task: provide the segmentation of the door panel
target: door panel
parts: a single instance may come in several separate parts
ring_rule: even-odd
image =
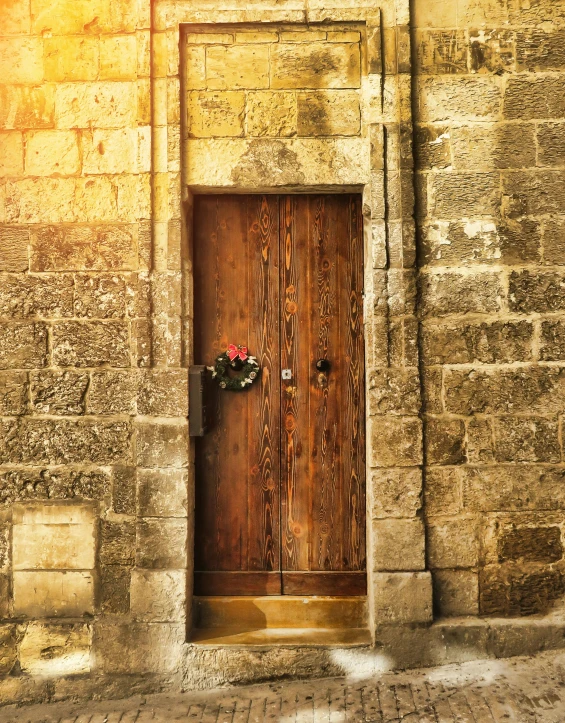
[[[263,196],[203,196],[195,198],[194,262],[195,330],[194,347],[196,361],[209,365],[231,343],[247,345],[263,371],[251,390],[239,393],[215,391],[214,428],[196,444],[196,571],[280,571],[279,518],[279,438],[280,406],[278,232],[278,198]]]
[[[281,365],[292,370],[292,379],[282,382],[281,518],[283,535],[282,562],[284,592],[298,585],[298,575],[287,576],[286,571],[329,572],[361,571],[365,568],[364,393],[364,354],[362,328],[362,228],[359,197],[343,196],[289,196],[284,199],[281,215],[281,235],[283,239],[281,296],[283,305]],[[316,360],[329,361],[330,371],[324,374],[316,369]],[[311,582],[313,595],[323,577],[312,574]],[[303,575],[299,587],[304,594],[308,592],[308,577]]]
[[[200,196],[195,199],[194,254],[195,362],[208,364],[231,343],[246,344],[263,369],[258,381],[243,393],[215,391],[216,422],[209,434],[196,441],[196,561],[195,586],[196,594],[363,594],[366,590],[365,564],[364,389],[364,353],[362,313],[363,263],[361,202],[358,196]],[[328,374],[316,370],[317,359],[327,359],[331,364]],[[290,369],[292,378],[281,381],[282,369]]]

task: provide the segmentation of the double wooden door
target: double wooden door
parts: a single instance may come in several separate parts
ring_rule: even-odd
[[[365,441],[363,307],[363,243],[361,201],[358,195],[217,195],[196,197],[194,212],[194,363],[210,365],[231,344],[246,346],[262,369],[254,385],[240,392],[222,390],[213,382],[213,423],[207,435],[196,440],[195,593],[203,595],[351,595],[366,593],[365,554]]]

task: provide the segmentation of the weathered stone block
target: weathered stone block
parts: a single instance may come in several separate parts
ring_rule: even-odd
[[[139,469],[137,473],[138,481],[137,501],[138,513],[141,517],[186,517],[188,513],[188,473],[184,470],[155,470]]]
[[[334,135],[345,136],[359,134],[361,118],[360,107],[360,99],[357,92],[335,90],[333,91],[316,91],[298,93],[297,98],[298,105],[297,128],[298,136],[330,136]]]
[[[43,317],[50,318],[64,316],[72,316],[73,280],[70,275],[46,276],[40,276],[20,274],[16,275],[0,275],[0,316],[11,317],[15,319],[23,317]]]
[[[186,87],[189,90],[206,88],[206,66],[205,64],[206,50],[205,46],[191,46],[189,45],[185,47],[185,55],[184,72]]]
[[[469,510],[486,511],[551,510],[565,510],[565,493],[564,489],[565,471],[561,466],[543,466],[528,464],[507,466],[501,465],[486,467],[461,467],[460,472],[462,477],[464,506]]]
[[[548,220],[544,225],[543,247],[544,259],[546,263],[551,264],[561,265],[565,264],[565,221],[557,220]]]
[[[98,38],[76,35],[78,36],[67,36],[63,43],[59,37],[45,37],[44,42],[44,54],[45,80],[59,82],[80,80],[85,81],[97,79],[99,71],[99,43]]]
[[[20,645],[19,659],[22,672],[29,675],[51,678],[89,673],[91,666],[91,651],[92,633],[90,625],[77,623],[59,624],[47,624],[32,622],[27,625]]]
[[[279,43],[271,47],[271,87],[275,89],[318,88],[357,88],[360,84],[360,57],[358,43],[343,44],[335,43],[330,44],[306,43]]]
[[[42,323],[21,323],[19,324],[0,324],[0,368],[36,368],[46,366],[48,357],[48,339],[46,326]]]
[[[245,94],[241,92],[229,90],[225,91],[195,91],[188,94],[187,112],[188,116],[188,136],[196,138],[219,137],[231,136],[235,137],[243,135],[244,122]]]
[[[138,386],[138,379],[135,371],[123,371],[101,370],[91,372],[91,381],[88,395],[87,408],[89,413],[103,415],[124,414],[131,415],[135,414],[135,403]]]
[[[372,518],[407,517],[415,517],[422,506],[422,471],[418,468],[402,468],[400,469],[379,469],[370,473],[369,482],[370,513]]]
[[[28,255],[29,232],[26,228],[8,227],[0,228],[0,271],[11,272],[17,272],[26,271],[29,265]],[[0,159],[2,155],[2,147],[0,142]],[[2,173],[1,166],[0,173]]]
[[[416,58],[415,69],[417,73],[434,75],[455,74],[467,74],[468,42],[464,30],[417,30],[415,37],[415,46]]]
[[[43,39],[38,37],[15,37],[0,39],[0,77],[7,79],[12,83],[31,84],[41,83],[44,77],[43,60]]]
[[[430,467],[425,469],[424,478],[425,512],[428,517],[447,514],[456,514],[462,510],[462,468],[452,467]]]
[[[104,0],[78,0],[65,7],[65,12],[61,12],[60,7],[52,4],[50,0],[32,0],[32,32],[39,34],[48,33],[55,35],[74,35],[86,33],[96,35],[101,33],[130,32],[135,30],[138,17],[138,10],[136,4],[130,0],[119,0],[111,2]]]
[[[528,77],[526,78],[519,76],[510,77],[506,86],[503,111],[505,118],[509,120],[524,120],[562,118],[565,113],[565,78],[561,76],[542,76],[535,78]]]
[[[11,2],[3,3],[0,9],[0,25],[4,35],[9,35],[30,34],[30,7],[27,0],[12,0]]]
[[[394,414],[417,415],[421,407],[419,374],[417,368],[411,369],[380,369],[370,372],[368,381],[369,391],[369,414]]]
[[[511,321],[503,322],[468,323],[463,322],[439,324],[424,324],[423,329],[423,354],[426,364],[451,364],[486,363],[491,364],[509,363],[517,361],[528,361],[532,359],[532,346],[533,324],[528,321]]]
[[[430,572],[393,572],[391,573],[378,573],[373,576],[374,585],[375,616],[377,625],[390,624],[421,623],[432,622],[432,585]]]
[[[561,192],[565,178],[565,171],[517,171],[503,177],[503,194],[508,206],[508,216],[516,216],[555,213],[563,213],[565,209],[565,201]]]
[[[188,429],[187,424],[169,423],[138,423],[137,428],[137,439],[136,443],[137,459],[137,464],[142,467],[185,467],[188,463]]]
[[[185,641],[186,631],[184,623],[133,623],[118,624],[114,622],[100,622],[95,625],[94,650],[102,671],[109,674],[154,673],[164,674],[177,672],[185,654]]]
[[[558,319],[544,320],[541,326],[540,353],[540,359],[547,361],[557,361],[565,359],[565,322]]]
[[[428,417],[425,421],[425,455],[426,463],[431,465],[436,464],[451,465],[465,462],[465,423],[461,420],[442,417]]]
[[[372,538],[374,550],[373,557],[373,570],[378,571],[416,571],[425,569],[425,540],[424,523],[419,517],[408,519],[377,519],[372,521]]]
[[[102,567],[100,573],[100,605],[102,612],[112,614],[128,614],[130,607],[131,568],[112,565],[107,567]]]
[[[130,441],[131,433],[129,424],[123,421],[63,420],[24,418],[12,420],[5,419],[0,425],[2,436],[0,440],[0,463],[16,463],[55,464],[81,463],[110,464],[130,461],[131,453]]]
[[[417,125],[415,129],[415,136],[414,153],[416,165],[419,170],[448,168],[452,165],[451,154],[451,129],[447,125],[441,126],[435,125],[431,126]]]
[[[156,569],[185,569],[187,562],[187,519],[145,519],[138,522],[137,531],[136,565],[143,568]]]
[[[509,294],[509,302],[511,311],[516,311],[524,313],[559,311],[565,309],[565,301],[563,294],[564,275],[557,272],[542,271],[538,273],[534,270],[515,271],[510,275]]]
[[[187,585],[186,574],[184,570],[134,570],[132,574],[131,587],[131,611],[134,619],[149,622],[166,622],[183,621],[185,616],[186,602],[186,589]]]
[[[138,64],[136,35],[116,35],[114,36],[102,36],[100,39],[100,78],[103,80],[130,80],[136,77]]]
[[[499,75],[505,72],[513,72],[515,68],[516,57],[515,46],[515,34],[511,31],[495,29],[496,30],[474,30],[470,31],[469,63],[471,72],[478,73],[493,73]],[[488,22],[492,22],[489,16]],[[491,14],[487,12],[487,17]]]
[[[127,322],[109,321],[92,321],[85,322],[71,321],[57,323],[53,325],[53,360],[55,364],[62,366],[95,367],[105,364],[116,367],[130,367],[129,336],[129,331]]]
[[[7,574],[0,574],[0,615],[3,619],[7,619],[11,617],[13,602],[11,594],[11,576]],[[2,639],[2,635],[0,632],[0,671],[4,673],[2,660],[7,651],[3,647],[4,643]]]
[[[495,312],[500,310],[504,293],[502,280],[497,272],[479,272],[471,275],[453,272],[440,273],[429,272],[421,274],[422,288],[421,309],[426,316],[445,316],[451,314],[480,313]]]
[[[557,526],[546,526],[542,527],[522,527],[510,529],[501,534],[498,543],[498,562],[512,561],[533,562],[539,562],[548,564],[560,561],[563,557],[563,546],[561,538],[561,529]]]
[[[83,132],[81,136],[83,159],[83,174],[108,174],[133,173],[137,171],[138,132],[136,128],[122,128],[113,130],[99,129]]]
[[[290,92],[254,91],[246,94],[246,132],[248,136],[294,137],[297,132],[297,101],[296,94]]]
[[[44,617],[79,617],[85,615],[92,615],[94,611],[94,588],[93,577],[90,572],[41,570],[39,571],[14,571],[13,578],[14,611],[15,615],[24,615],[31,618]]]
[[[99,556],[100,564],[108,566],[113,565],[132,566],[135,559],[135,524],[132,522],[114,522],[102,520],[101,524],[100,533],[100,547]]]
[[[206,59],[206,76],[208,89],[227,90],[265,88],[269,87],[269,47],[265,45],[251,45],[213,46],[207,48]]]
[[[121,82],[104,81],[100,82],[68,83],[58,83],[55,88],[55,122],[57,128],[121,128],[135,126],[137,119],[137,84],[133,82]]]
[[[112,471],[112,508],[116,514],[136,515],[136,471],[135,467],[125,466],[120,465],[114,467]]]
[[[0,470],[0,505],[9,506],[20,501],[66,499],[99,501],[107,498],[110,488],[109,475],[104,471],[97,469],[81,469],[77,470],[68,468],[50,469],[35,468],[31,469],[20,469],[9,468]]]
[[[467,424],[467,448],[466,450],[467,460],[470,464],[491,463],[494,461],[494,432],[492,419],[472,417]]]
[[[421,372],[422,388],[422,400],[423,404],[422,409],[425,413],[432,414],[440,414],[444,411],[442,395],[442,367],[430,367],[424,366]]]
[[[546,614],[552,607],[554,602],[560,598],[565,591],[565,577],[560,570],[537,570],[533,571],[502,568],[495,566],[489,566],[479,571],[480,614],[501,617],[523,616],[535,614]]]
[[[553,22],[561,25],[565,19],[565,9],[551,0],[535,0],[535,2],[528,2],[524,0],[509,0],[508,5],[508,13],[510,22],[519,26],[530,25]]]
[[[46,370],[38,372],[31,372],[30,379],[31,405],[35,412],[42,414],[79,415],[85,412],[85,397],[87,388],[89,384],[89,373],[74,372],[69,370],[57,371]]]
[[[502,417],[494,419],[494,428],[496,443],[496,460],[500,462],[559,462],[561,458],[561,452],[559,440],[559,427],[557,419],[551,419],[531,417]]]
[[[452,617],[472,615],[478,615],[479,610],[478,603],[478,573],[465,570],[434,570],[432,574],[433,580],[434,606],[440,616],[445,617]]]
[[[371,417],[369,427],[369,462],[371,466],[386,467],[398,467],[419,465],[422,461],[422,431],[421,422],[418,418]]]
[[[500,182],[498,174],[488,173],[445,173],[434,174],[431,186],[432,212],[440,218],[458,218],[462,216],[485,215],[491,215],[496,212],[500,203]]]
[[[0,134],[0,173],[2,177],[17,176],[23,175],[23,162],[24,154],[22,133],[18,132],[12,132],[10,133]],[[0,254],[2,254],[2,243],[0,240]],[[2,258],[0,255],[0,263]]]
[[[5,204],[6,220],[10,223],[28,224],[72,222],[76,219],[75,199],[76,183],[75,178],[57,177],[33,177],[6,183],[6,200]]]
[[[480,126],[474,125],[454,127],[450,132],[453,153],[454,167],[458,169],[468,169],[472,171],[482,168],[488,169],[497,168],[522,168],[536,165],[535,127],[531,124],[510,124],[490,123]]]
[[[25,414],[27,409],[29,384],[26,372],[10,371],[0,371],[0,415],[18,415]]]
[[[495,78],[469,78],[421,77],[416,80],[415,91],[420,103],[416,107],[415,121],[421,122],[452,121],[456,119],[463,121],[484,120],[496,120],[500,109],[502,94],[499,80]]]
[[[433,569],[440,568],[474,568],[478,563],[479,545],[477,523],[476,518],[460,517],[452,518],[435,518],[426,524],[427,543],[426,550],[428,566]]]
[[[565,29],[553,29],[549,32],[542,30],[527,28],[529,29],[516,32],[516,50],[517,70],[534,72],[553,71],[565,69]]]
[[[4,675],[11,673],[18,659],[18,647],[21,637],[21,631],[19,632],[15,625],[7,624],[2,624],[0,627],[0,672]]]
[[[48,128],[53,126],[54,120],[54,88],[52,85],[32,86],[6,85],[0,86],[0,128],[6,129],[37,128]]]
[[[149,370],[142,372],[137,400],[137,409],[139,414],[153,416],[173,416],[184,417],[188,416],[188,375],[185,369],[174,370],[174,369],[160,371],[156,370]]]
[[[76,316],[90,318],[120,318],[125,316],[126,304],[126,279],[122,276],[106,274],[95,275],[77,274],[75,278],[75,289],[74,308]]]

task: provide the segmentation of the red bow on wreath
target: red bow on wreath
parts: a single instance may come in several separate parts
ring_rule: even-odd
[[[238,357],[241,361],[245,361],[248,357],[247,352],[247,347],[239,345],[230,344],[228,347],[228,356],[230,361],[232,361]]]

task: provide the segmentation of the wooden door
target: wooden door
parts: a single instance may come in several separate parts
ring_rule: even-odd
[[[362,222],[360,197],[347,195],[231,196],[198,196],[195,201],[194,252],[195,362],[208,364],[231,343],[245,344],[257,358],[262,372],[257,382],[244,392],[214,391],[214,424],[209,434],[196,440],[196,495],[195,590],[197,594],[364,594],[366,590],[365,562],[364,351],[362,314],[363,264]],[[330,371],[319,371],[316,361],[327,360]]]

